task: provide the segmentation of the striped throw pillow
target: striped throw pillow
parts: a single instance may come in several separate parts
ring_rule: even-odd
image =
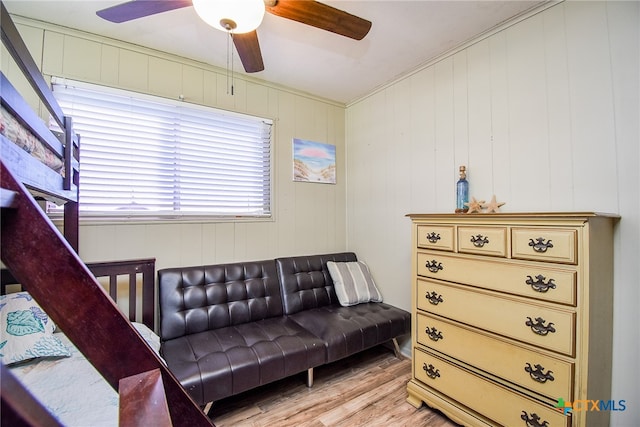
[[[358,261],[352,262],[339,262],[327,261],[327,267],[334,283],[334,288],[339,301],[342,306],[349,306],[369,302],[382,302],[382,296],[376,286],[367,266],[362,262]]]

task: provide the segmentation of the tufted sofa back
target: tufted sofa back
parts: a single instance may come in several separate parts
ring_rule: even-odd
[[[276,268],[273,260],[237,263],[206,266],[163,269],[158,271],[160,311],[160,333],[162,341],[182,336],[219,328],[260,320],[271,317],[282,316],[283,312],[280,290]]]
[[[357,261],[355,253],[349,252],[309,256],[281,258],[276,259],[277,266],[283,300],[284,313],[290,315],[301,311],[338,303],[332,280],[326,265],[328,261],[343,262]]]

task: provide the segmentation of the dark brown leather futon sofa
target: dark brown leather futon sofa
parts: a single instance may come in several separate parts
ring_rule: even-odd
[[[327,261],[342,262],[357,261],[354,252],[282,258],[271,260],[158,270],[160,310],[161,353],[170,369],[196,402],[203,405],[307,370],[307,386],[313,383],[313,368],[393,340],[397,350],[396,337],[410,333],[410,314],[406,311],[381,302],[370,302],[344,307],[339,304],[327,266]]]

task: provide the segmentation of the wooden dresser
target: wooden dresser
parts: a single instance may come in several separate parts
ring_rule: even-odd
[[[441,411],[456,422],[471,426],[497,425],[513,427],[605,426],[609,424],[609,410],[596,411],[591,401],[611,399],[612,306],[613,296],[613,226],[618,216],[589,213],[541,213],[529,214],[499,213],[495,214],[409,214],[412,221],[412,349],[413,371],[408,386],[408,401],[416,407],[426,404]],[[563,404],[573,406],[573,411],[557,407]]]

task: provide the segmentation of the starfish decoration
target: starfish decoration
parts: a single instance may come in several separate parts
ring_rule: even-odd
[[[500,210],[498,209],[506,203],[504,202],[498,202],[496,201],[496,197],[494,194],[493,196],[489,203],[483,205],[483,208],[487,209],[487,213],[496,212],[496,213]]]
[[[471,201],[464,204],[469,207],[469,208],[467,212],[469,214],[475,212],[481,213],[482,206],[485,202],[484,200],[478,201],[473,197],[471,197]]]

